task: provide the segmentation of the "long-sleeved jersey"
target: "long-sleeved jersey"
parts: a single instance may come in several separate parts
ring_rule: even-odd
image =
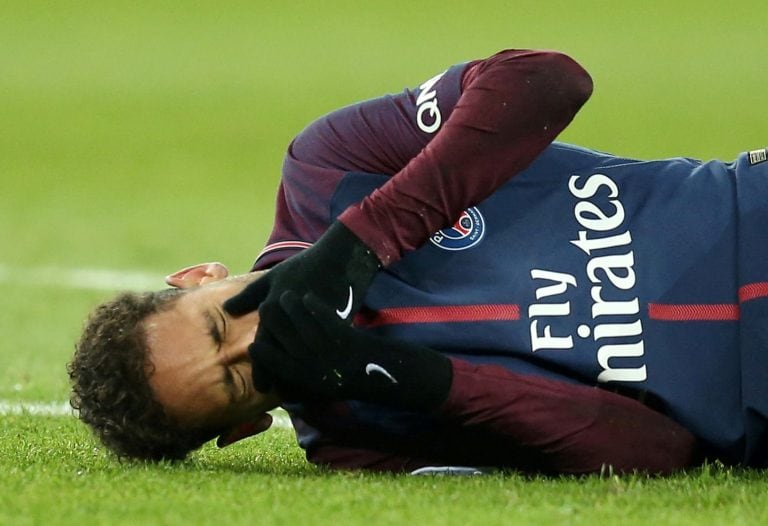
[[[343,467],[406,469],[437,463],[508,466],[559,472],[589,472],[608,462],[617,468],[666,472],[699,459],[693,436],[706,454],[734,463],[765,465],[768,460],[766,424],[768,412],[768,360],[761,323],[768,293],[763,227],[768,219],[764,178],[768,177],[766,150],[754,150],[730,164],[681,159],[638,162],[552,141],[590,94],[589,77],[573,61],[557,53],[508,51],[485,60],[453,67],[411,90],[345,108],[314,122],[293,141],[285,161],[274,231],[253,269],[266,268],[311,245],[337,217],[374,249],[387,268],[376,277],[356,322],[362,328],[429,346],[452,356],[455,376],[447,403],[432,415],[422,415],[350,401],[330,405],[304,404],[289,407],[302,445],[312,461]]]

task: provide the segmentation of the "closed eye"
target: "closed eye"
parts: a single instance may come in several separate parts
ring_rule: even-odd
[[[238,390],[232,371],[229,367],[224,367],[224,384],[225,384],[229,401],[232,404],[236,402],[238,398]]]
[[[225,386],[230,403],[236,403],[239,394],[245,391],[242,389],[238,389],[234,376],[230,367],[225,366],[223,374],[223,382]],[[209,335],[217,348],[217,353],[221,352],[223,341],[222,334],[212,314],[208,311],[204,311],[204,315],[208,328]],[[242,381],[242,377],[238,371],[238,376]]]
[[[222,335],[216,322],[210,312],[204,310],[204,314],[207,323],[209,334],[213,341],[217,347],[217,352],[221,350],[221,346],[223,341]]]
[[[242,397],[246,396],[247,390],[247,385],[243,376],[241,372],[237,369],[235,369],[235,373],[236,375],[239,379],[239,387],[237,388],[238,394]]]

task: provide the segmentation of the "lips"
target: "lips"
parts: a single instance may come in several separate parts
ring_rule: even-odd
[[[236,442],[265,431],[272,425],[273,417],[268,413],[263,413],[257,420],[240,424],[218,437],[217,442],[217,447],[222,448],[228,446]]]

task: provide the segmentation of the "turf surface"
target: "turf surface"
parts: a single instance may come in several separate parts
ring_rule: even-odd
[[[738,152],[767,145],[768,39],[760,2],[606,2],[401,2],[164,2],[9,1],[0,6],[0,383],[0,401],[57,402],[68,398],[64,367],[86,311],[112,292],[83,288],[67,277],[75,269],[109,269],[158,275],[198,261],[221,260],[237,271],[245,271],[268,235],[283,152],[288,141],[312,119],[343,104],[416,85],[452,63],[484,56],[504,47],[543,47],[567,50],[594,74],[596,93],[562,139],[636,157],[684,156],[733,158]],[[663,481],[638,478],[528,479],[513,475],[454,480],[325,473],[305,464],[289,432],[279,429],[225,452],[206,449],[182,466],[122,465],[106,455],[73,418],[0,415],[0,524],[238,523],[599,524],[619,521],[623,524],[766,524],[766,476],[756,473],[710,468]]]
[[[699,526],[703,524],[758,525],[768,522],[765,496],[768,489],[768,478],[755,472],[732,471],[710,466],[688,474],[664,479],[607,476],[603,477],[546,479],[503,474],[471,478],[414,477],[326,472],[306,464],[292,442],[289,430],[277,430],[222,452],[209,447],[182,465],[119,464],[93,445],[82,427],[72,420],[23,416],[6,418],[0,436],[0,523],[17,525],[45,523],[80,524],[389,524],[460,525],[559,524],[586,525],[617,523],[624,525],[670,524]]]

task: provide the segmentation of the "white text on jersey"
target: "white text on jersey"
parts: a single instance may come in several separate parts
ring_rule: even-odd
[[[598,382],[641,382],[647,379],[646,365],[630,366],[625,360],[642,358],[644,354],[643,331],[638,297],[632,293],[636,283],[634,254],[631,248],[632,237],[630,231],[616,232],[625,221],[625,210],[619,198],[619,189],[615,182],[604,174],[592,174],[578,187],[581,176],[572,176],[568,183],[569,192],[579,200],[574,207],[574,216],[583,230],[579,230],[577,239],[570,242],[589,257],[586,266],[586,276],[591,284],[591,324],[581,324],[576,331],[580,338],[590,337],[600,345],[597,351],[597,362],[602,369],[597,378]],[[569,350],[574,348],[572,335],[553,335],[551,326],[545,324],[540,331],[539,320],[546,324],[547,318],[571,315],[570,301],[544,302],[540,300],[566,294],[569,286],[578,287],[576,276],[547,270],[533,269],[530,277],[535,280],[546,280],[550,283],[536,288],[536,303],[529,307],[531,351],[552,350]],[[609,191],[607,205],[613,209],[606,211],[593,199],[601,189]]]
[[[443,72],[428,80],[421,85],[419,94],[417,100],[417,124],[420,129],[426,133],[434,133],[439,129],[442,119],[437,99],[436,90],[432,90],[433,86],[441,79],[445,72]],[[427,122],[425,122],[425,113],[427,113]]]

